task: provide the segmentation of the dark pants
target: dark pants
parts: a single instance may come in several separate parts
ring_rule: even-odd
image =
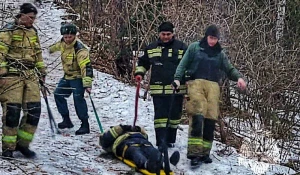
[[[69,115],[69,112],[66,99],[64,98],[68,98],[73,92],[73,96],[76,113],[81,121],[82,120],[88,119],[87,106],[84,96],[85,89],[83,88],[82,79],[80,78],[72,80],[67,80],[63,78],[59,81],[59,82],[55,90],[54,96],[55,100],[59,113],[63,116]]]
[[[155,148],[151,145],[151,146],[140,145],[142,146],[129,146],[125,153],[124,158],[131,160],[136,164],[139,169],[143,168],[147,168],[145,167],[145,163],[149,160],[150,156],[156,155],[156,157],[160,157],[160,155],[161,153]]]
[[[154,111],[155,113],[154,120],[154,124],[156,135],[156,145],[159,146],[162,142],[165,138],[166,139],[166,143],[175,143],[176,141],[176,135],[178,126],[180,123],[181,116],[182,114],[182,110],[183,96],[179,95],[176,95],[172,104],[171,104],[171,100],[172,96],[153,96]],[[172,110],[171,112],[169,125],[168,129],[166,129],[166,125],[169,113],[169,110],[171,105],[172,105]]]

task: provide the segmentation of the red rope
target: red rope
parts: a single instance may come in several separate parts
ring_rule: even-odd
[[[138,105],[139,95],[140,85],[140,81],[136,82],[138,83],[136,89],[135,104],[135,114],[133,126],[135,127],[137,119],[138,111]]]

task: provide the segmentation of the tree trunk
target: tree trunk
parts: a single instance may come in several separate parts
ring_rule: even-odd
[[[277,6],[277,13],[276,30],[276,40],[279,44],[280,42],[280,41],[283,35],[284,29],[285,22],[284,24],[286,9],[286,0],[279,0]]]
[[[283,58],[283,54],[282,41],[284,29],[285,23],[284,24],[285,19],[286,7],[286,0],[278,0],[277,9],[276,29],[276,31],[275,38],[277,43],[276,46],[276,59],[280,62],[281,62]]]

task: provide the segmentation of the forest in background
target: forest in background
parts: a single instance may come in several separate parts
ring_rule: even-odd
[[[221,83],[222,93],[221,106],[221,114],[219,118],[217,138],[231,146],[235,146],[241,152],[250,157],[255,157],[263,161],[270,162],[274,161],[268,153],[275,146],[282,148],[280,152],[280,161],[296,170],[300,167],[300,133],[299,100],[300,71],[298,67],[300,60],[299,54],[300,34],[300,0],[218,0],[204,1],[188,0],[184,1],[174,0],[74,0],[53,0],[70,13],[63,18],[73,20],[78,26],[80,30],[80,38],[90,46],[93,65],[97,70],[111,74],[116,78],[128,83],[134,83],[133,74],[138,56],[146,45],[158,38],[157,27],[163,21],[171,21],[175,26],[176,37],[188,44],[201,39],[206,26],[213,23],[221,27],[221,43],[229,56],[232,63],[237,67],[247,80],[248,88],[246,93],[238,92],[235,83],[230,82],[224,77]],[[147,79],[143,87],[147,89]]]

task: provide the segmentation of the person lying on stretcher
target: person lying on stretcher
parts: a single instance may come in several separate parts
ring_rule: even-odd
[[[137,126],[134,127],[130,125],[116,125],[111,128],[100,135],[100,144],[106,152],[112,152],[115,156],[132,161],[136,165],[138,169],[145,169],[151,173],[157,172],[157,169],[163,169],[162,156],[159,150],[154,147],[148,140],[148,136],[143,127]],[[180,157],[178,151],[174,152],[170,159],[170,163],[174,165],[178,163]]]

